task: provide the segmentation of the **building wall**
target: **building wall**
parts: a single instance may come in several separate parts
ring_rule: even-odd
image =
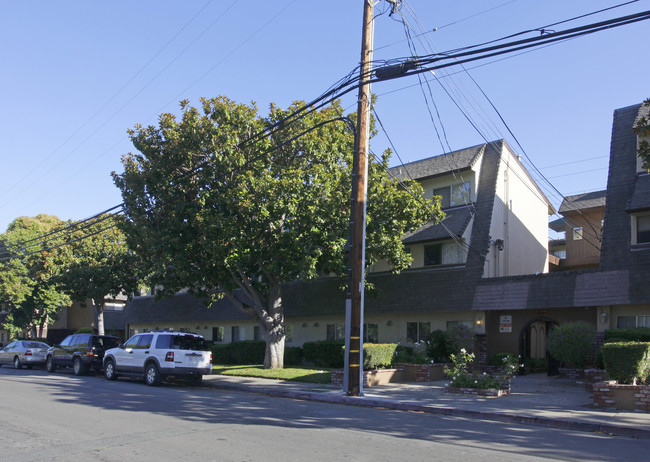
[[[598,264],[600,259],[600,254],[602,227],[601,223],[604,217],[604,207],[594,210],[583,210],[581,214],[575,213],[567,213],[566,242],[566,266],[574,266],[590,264]],[[582,239],[576,239],[576,233],[574,233],[574,228],[582,228]]]
[[[490,230],[491,241],[484,269],[484,277],[497,277],[541,273],[548,272],[548,202],[530,180],[519,160],[514,156],[510,150],[504,147],[501,153],[501,161],[498,174],[495,199]],[[503,240],[503,250],[498,250],[495,240]],[[476,222],[482,218],[476,217]]]

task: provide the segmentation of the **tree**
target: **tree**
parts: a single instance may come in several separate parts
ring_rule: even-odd
[[[89,299],[92,301],[96,329],[100,335],[104,335],[104,309],[107,299],[116,297],[121,294],[129,296],[139,288],[139,267],[137,255],[128,249],[124,235],[116,225],[119,216],[102,215],[89,224],[81,224],[77,225],[69,244],[59,249],[62,265],[58,279],[72,299],[83,302]]]
[[[349,232],[349,207],[353,135],[340,119],[341,109],[338,103],[306,115],[293,123],[282,123],[285,117],[302,105],[298,102],[285,111],[271,105],[268,117],[259,116],[255,105],[236,104],[223,96],[213,99],[202,99],[201,110],[182,102],[182,117],[179,121],[173,114],[161,114],[158,126],[137,127],[129,132],[137,153],[123,156],[124,173],[112,174],[124,200],[125,219],[122,224],[130,246],[140,254],[148,270],[150,284],[155,285],[159,296],[171,296],[185,287],[209,304],[225,296],[235,305],[256,319],[264,332],[266,341],[265,368],[283,367],[285,330],[281,291],[284,282],[346,273],[345,249]],[[390,157],[387,152],[380,161],[372,164],[369,177],[367,257],[368,265],[384,258],[398,271],[407,267],[411,260],[400,240],[402,234],[440,216],[439,206],[423,207],[421,186],[407,181],[404,187],[389,179],[386,169]],[[281,127],[263,136],[252,136],[275,125]]]
[[[6,306],[9,312],[4,327],[15,335],[22,330],[33,330],[34,336],[43,336],[47,325],[55,320],[61,307],[69,305],[70,299],[63,291],[55,276],[57,272],[58,262],[56,253],[52,248],[62,242],[62,238],[57,233],[49,234],[54,230],[65,226],[65,222],[54,216],[41,214],[35,217],[19,217],[10,224],[6,232],[0,236],[0,303]]]
[[[639,140],[637,152],[642,161],[643,168],[650,171],[650,144],[649,140],[650,136],[650,116],[648,115],[650,106],[650,99],[646,99],[642,104],[643,115],[637,119],[636,123],[632,129],[639,138],[645,138]]]

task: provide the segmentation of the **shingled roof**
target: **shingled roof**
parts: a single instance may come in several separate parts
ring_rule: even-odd
[[[473,204],[445,211],[446,216],[442,222],[438,224],[427,223],[414,232],[405,234],[402,240],[405,244],[410,244],[434,240],[447,239],[453,236],[458,237],[462,236],[466,229],[473,215]]]
[[[410,179],[417,180],[421,180],[449,173],[453,171],[460,171],[470,169],[479,159],[481,155],[485,150],[486,144],[479,145],[441,155],[431,157],[395,167],[391,168],[390,172],[392,176],[399,180]]]
[[[559,212],[560,214],[564,214],[580,210],[580,211],[593,208],[604,207],[606,203],[606,198],[607,190],[603,190],[570,196],[565,197],[560,207]]]

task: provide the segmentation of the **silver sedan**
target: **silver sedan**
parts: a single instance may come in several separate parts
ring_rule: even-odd
[[[0,350],[0,365],[8,364],[19,370],[23,366],[30,368],[34,365],[44,365],[46,360],[46,356],[49,346],[42,342],[26,340],[18,340],[12,342],[8,345]]]

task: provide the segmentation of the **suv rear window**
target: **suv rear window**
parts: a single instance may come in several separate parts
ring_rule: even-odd
[[[114,337],[94,337],[94,347],[99,348],[108,349],[117,347],[119,344],[119,339]]]
[[[206,351],[207,347],[203,338],[198,336],[182,334],[178,334],[174,335],[159,335],[156,341],[156,349],[168,349],[189,350]]]

